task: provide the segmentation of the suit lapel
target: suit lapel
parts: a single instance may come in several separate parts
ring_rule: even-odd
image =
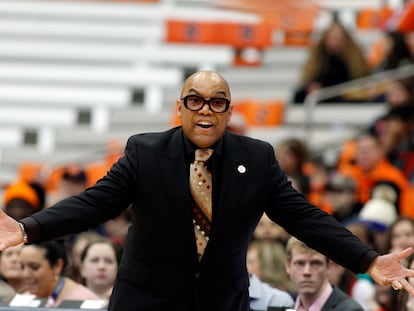
[[[219,197],[218,204],[216,208],[216,214],[214,217],[214,225],[211,238],[209,244],[214,240],[214,227],[222,226],[228,226],[229,219],[233,218],[240,205],[240,201],[243,197],[242,195],[245,190],[245,186],[249,173],[249,161],[243,157],[243,153],[240,148],[240,144],[236,141],[233,135],[226,133],[224,137],[223,148],[223,159],[222,168],[221,183],[220,189],[218,189],[219,193]]]
[[[191,200],[191,196],[189,188],[189,173],[186,166],[182,134],[182,130],[178,130],[173,135],[171,139],[167,144],[165,152],[159,154],[159,163],[162,171],[167,199],[172,216],[177,224],[177,228],[182,232],[183,240],[192,255],[196,256],[196,252],[194,230],[192,221]],[[188,189],[188,191],[183,191],[183,189]]]

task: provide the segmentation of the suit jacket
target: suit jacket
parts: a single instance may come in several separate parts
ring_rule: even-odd
[[[334,286],[333,287],[333,291],[326,302],[323,306],[321,310],[322,311],[333,311],[331,310],[340,311],[362,311],[364,310],[356,301],[351,298],[338,288]]]
[[[371,249],[353,236],[330,216],[308,203],[302,195],[295,191],[276,162],[273,148],[268,143],[227,132],[223,135],[221,181],[210,239],[201,262],[197,260],[192,218],[188,171],[185,161],[185,150],[182,128],[178,127],[161,133],[139,134],[129,138],[125,150],[125,154],[97,184],[79,195],[63,200],[52,207],[32,216],[34,221],[23,221],[29,236],[34,232],[34,222],[40,227],[39,240],[46,240],[85,230],[116,216],[131,204],[135,220],[129,230],[109,307],[111,311],[138,311],[189,310],[194,311],[249,310],[248,275],[246,269],[246,251],[257,223],[263,212],[290,232],[309,245],[354,271],[359,273],[361,256]]]

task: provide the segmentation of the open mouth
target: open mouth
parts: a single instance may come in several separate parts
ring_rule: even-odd
[[[205,129],[211,128],[213,125],[209,123],[197,123],[197,127],[198,126]]]

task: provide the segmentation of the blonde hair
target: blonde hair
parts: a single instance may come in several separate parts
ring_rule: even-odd
[[[286,245],[286,258],[289,263],[292,259],[292,254],[294,249],[297,250],[302,253],[318,253],[317,251],[309,247],[303,242],[296,238],[292,236],[293,237],[290,237]],[[327,260],[328,262],[328,258],[326,258]]]
[[[260,269],[260,277],[261,281],[266,283],[275,288],[287,291],[292,291],[295,289],[288,276],[286,272],[284,267],[284,263],[286,259],[286,254],[283,246],[280,242],[274,241],[270,241],[254,240],[249,244],[249,249],[256,248],[258,251],[258,257]]]

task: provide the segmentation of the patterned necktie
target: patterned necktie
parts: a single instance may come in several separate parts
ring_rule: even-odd
[[[197,149],[195,152],[195,161],[190,166],[190,189],[194,199],[193,206],[193,213],[194,217],[193,220],[197,250],[198,259],[201,260],[203,254],[208,242],[211,228],[212,210],[212,178],[205,165],[205,162],[210,158],[213,153],[213,149]]]

